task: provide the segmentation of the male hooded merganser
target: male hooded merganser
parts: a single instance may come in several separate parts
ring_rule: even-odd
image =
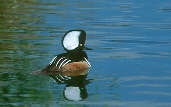
[[[87,74],[91,65],[90,64],[88,61],[88,58],[86,54],[83,50],[83,49],[87,49],[89,48],[85,48],[84,43],[85,45],[86,36],[86,32],[82,30],[71,30],[67,32],[66,32],[62,40],[62,42],[63,48],[68,52],[66,53],[60,54],[53,58],[51,62],[43,69],[40,71],[39,72],[47,74],[54,79],[59,83],[65,83],[68,81],[75,79],[76,77],[83,76],[87,76]]]

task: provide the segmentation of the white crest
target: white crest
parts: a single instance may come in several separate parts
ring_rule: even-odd
[[[66,87],[65,91],[64,92],[65,96],[68,100],[77,101],[82,100],[81,96],[80,95],[80,91],[79,87],[74,87],[70,86],[72,87]]]
[[[63,41],[63,45],[65,49],[66,48],[68,50],[72,50],[78,47],[79,45],[79,36],[81,32],[79,31],[72,31],[68,33],[65,37]]]

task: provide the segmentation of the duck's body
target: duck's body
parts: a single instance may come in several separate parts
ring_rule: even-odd
[[[83,76],[87,75],[88,72],[90,67],[90,63],[88,62],[86,53],[83,51],[78,51],[80,52],[75,52],[65,53],[58,55],[52,59],[52,60],[47,67],[46,67],[39,72],[41,72],[47,74],[57,81],[58,82],[63,83],[68,80],[72,79],[74,77],[79,76]]]

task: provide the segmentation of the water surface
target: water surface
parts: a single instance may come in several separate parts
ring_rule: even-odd
[[[88,0],[84,1],[74,0],[19,0],[2,0],[0,4],[0,89],[0,105],[3,106],[21,107],[25,106],[32,107],[66,107],[70,106],[83,107],[114,107],[112,106],[121,107],[171,107],[171,65],[171,35],[171,1],[169,0],[162,1],[158,0],[145,1],[141,0],[137,1],[129,0]],[[86,51],[92,66],[87,79],[94,79],[85,87],[87,88],[88,96],[85,100],[76,102],[66,100],[63,96],[63,90],[65,86],[58,84],[53,80],[46,76],[35,76],[30,74],[32,71],[40,69],[47,65],[52,58],[56,55],[65,52],[62,47],[61,42],[61,38],[69,29],[84,29],[87,33],[87,40],[86,45],[94,50]]]

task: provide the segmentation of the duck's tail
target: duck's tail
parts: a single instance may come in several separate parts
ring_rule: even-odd
[[[45,74],[45,73],[41,71],[43,70],[37,70],[39,71],[33,71],[30,73],[34,75]]]

